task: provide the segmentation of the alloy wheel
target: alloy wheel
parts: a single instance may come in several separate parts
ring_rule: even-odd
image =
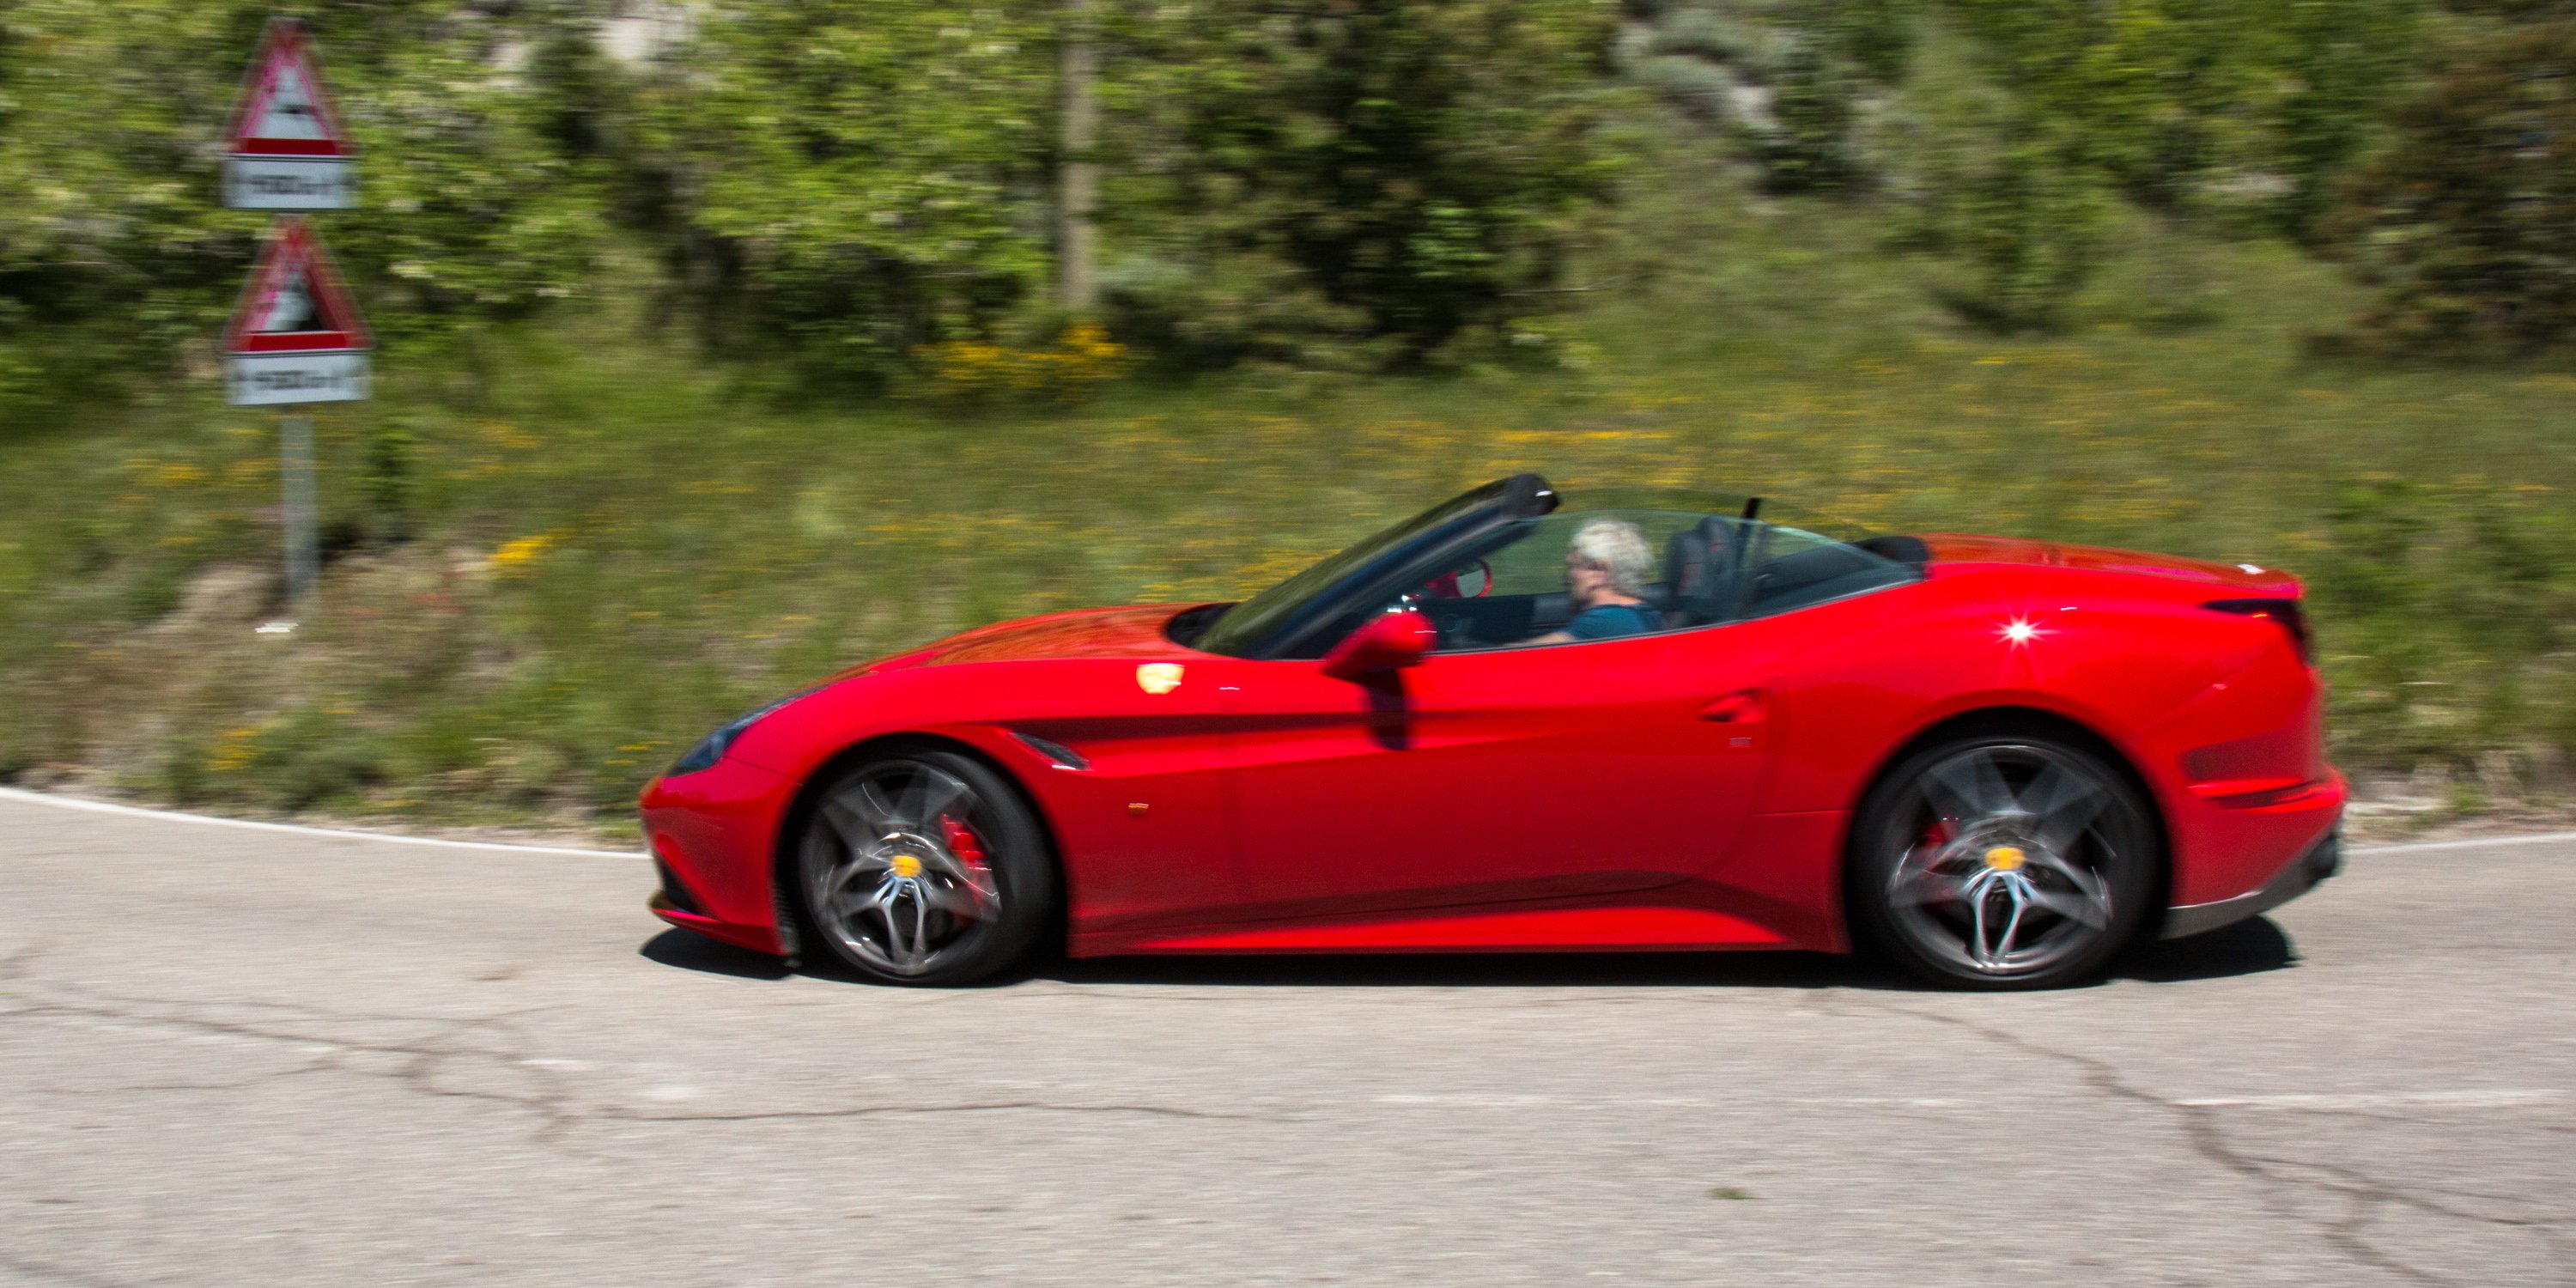
[[[921,976],[970,953],[999,925],[1004,894],[986,847],[989,808],[973,785],[958,774],[920,760],[882,761],[838,782],[821,802],[806,844],[807,906],[817,929],[860,965],[894,976]]]
[[[2053,747],[2006,744],[1963,747],[1934,760],[1915,775],[1898,807],[1902,851],[1886,871],[1883,903],[1896,931],[1949,974],[2001,983],[2049,975],[2080,959],[2095,959],[2116,927],[2126,924],[2119,874],[2144,860],[2123,820],[2122,793],[2097,767]]]

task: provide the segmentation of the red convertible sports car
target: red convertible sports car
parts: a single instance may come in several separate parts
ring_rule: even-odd
[[[1478,488],[1396,525],[1243,602],[1086,610],[985,627],[858,668],[723,727],[681,758],[641,800],[665,921],[765,953],[831,956],[890,984],[960,984],[1052,947],[1075,954],[1871,948],[1936,983],[1985,988],[2049,987],[2083,979],[2136,938],[2196,934],[2270,909],[2334,872],[2345,783],[2324,759],[2321,706],[2296,579],[2273,570],[2018,539],[1965,536],[1835,538],[1766,518],[1759,500],[1655,493],[1565,497],[1528,473]]]

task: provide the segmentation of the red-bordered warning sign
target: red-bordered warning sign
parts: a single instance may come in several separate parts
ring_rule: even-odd
[[[330,157],[346,157],[354,155],[311,46],[298,20],[284,17],[271,19],[248,75],[229,132],[235,155]]]
[[[363,349],[371,347],[371,335],[341,282],[327,252],[304,219],[290,216],[278,221],[276,233],[258,260],[223,339],[227,353],[248,353]]]
[[[225,165],[225,200],[232,208],[271,211],[348,209],[356,206],[355,150],[339,116],[310,42],[296,19],[276,18],[268,24],[227,131],[232,151]]]
[[[230,401],[240,406],[363,399],[368,396],[370,332],[344,287],[325,249],[302,217],[283,217],[253,270],[222,340],[230,365]]]

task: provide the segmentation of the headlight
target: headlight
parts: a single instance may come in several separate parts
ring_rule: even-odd
[[[729,723],[710,734],[675,761],[666,773],[674,775],[696,772],[713,767],[722,757],[732,742],[760,719],[815,690],[806,690],[772,702]]]

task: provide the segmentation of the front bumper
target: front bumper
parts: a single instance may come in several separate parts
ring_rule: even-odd
[[[664,922],[756,951],[777,954],[792,951],[781,937],[772,877],[775,826],[793,787],[785,778],[727,757],[706,770],[658,779],[646,789],[638,808],[650,852],[656,863],[660,886],[647,905]]]
[[[2167,940],[2205,933],[2260,914],[2292,900],[2339,871],[2341,860],[2339,832],[2330,831],[2303,855],[2286,866],[2260,889],[2232,898],[2194,905],[2177,906],[2167,910],[2161,936]]]

